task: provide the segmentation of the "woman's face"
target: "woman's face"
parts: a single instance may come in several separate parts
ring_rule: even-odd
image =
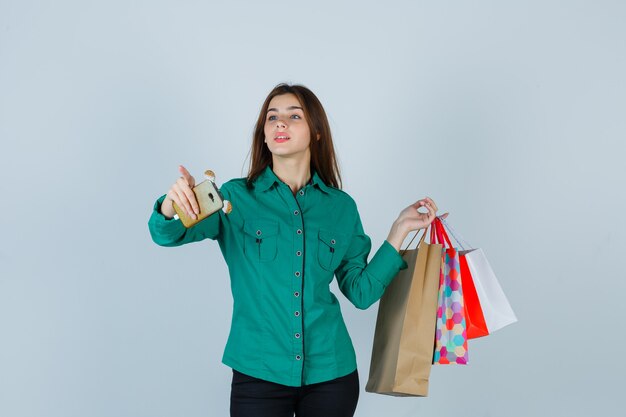
[[[310,157],[310,130],[300,103],[295,95],[289,93],[287,94],[279,95],[272,98],[269,104],[264,127],[265,141],[270,151],[274,157]]]

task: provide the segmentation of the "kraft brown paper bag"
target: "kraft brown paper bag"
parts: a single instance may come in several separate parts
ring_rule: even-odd
[[[387,288],[380,301],[374,338],[369,377],[366,387],[367,392],[399,396],[427,396],[429,377],[433,359],[438,289],[442,254],[442,244],[428,244],[424,241],[426,229],[416,249],[403,251],[403,259],[408,263],[408,268],[400,271]]]

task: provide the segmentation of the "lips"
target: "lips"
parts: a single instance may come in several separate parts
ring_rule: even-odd
[[[285,134],[280,133],[274,136],[276,137],[274,138],[277,143],[281,143],[285,142],[291,138],[289,136]]]

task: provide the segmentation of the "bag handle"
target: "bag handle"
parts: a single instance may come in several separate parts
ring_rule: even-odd
[[[405,249],[400,251],[400,255],[403,256],[406,251],[408,249],[415,238],[419,234],[419,230],[418,230],[413,237]],[[416,247],[417,248],[424,242],[427,231],[427,229],[423,229],[424,231]]]
[[[461,235],[457,233],[455,233],[454,229],[444,220],[446,219],[438,218],[443,226],[448,229],[450,233],[455,240],[459,245],[461,249],[462,250],[466,250],[466,247],[472,249],[470,248],[474,248],[474,246],[464,239],[463,239]],[[464,245],[463,243],[465,243],[465,247]]]
[[[430,228],[430,242],[433,243],[437,243],[436,241],[435,228],[433,224]]]
[[[444,248],[446,248],[446,243],[447,243],[441,230],[442,228],[441,224],[437,222],[437,218],[435,218],[431,224],[430,242],[435,244],[439,244],[443,245]]]
[[[436,217],[434,221],[436,222],[437,226],[437,230],[440,236],[440,239],[442,240],[442,244],[444,240],[445,239],[445,241],[448,245],[449,248],[452,248],[453,246],[449,237],[442,223],[441,218],[437,217]],[[441,237],[442,235],[443,237],[444,239],[443,239],[441,239]],[[445,242],[444,245],[445,247]]]
[[[433,222],[436,235],[437,239],[437,243],[441,244],[445,247],[446,247],[446,243],[443,237],[443,235],[441,231],[441,226],[439,222],[438,223],[436,217]]]

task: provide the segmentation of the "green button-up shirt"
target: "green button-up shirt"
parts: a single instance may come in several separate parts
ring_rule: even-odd
[[[355,202],[346,192],[326,185],[314,170],[310,182],[295,194],[267,167],[254,183],[252,188],[247,188],[245,178],[233,179],[223,184],[220,190],[224,197],[233,203],[233,211],[227,215],[220,210],[187,230],[180,220],[165,218],[159,210],[165,194],[156,201],[149,223],[149,229],[154,242],[162,246],[176,246],[208,238],[217,240],[229,269],[234,306],[230,333],[222,360],[224,364],[251,376],[289,386],[300,386],[326,381],[349,374],[356,369],[355,352],[341,314],[339,302],[328,286],[335,275],[342,293],[358,308],[365,309],[379,299],[387,286],[399,270],[408,266],[389,242],[384,242],[368,264],[367,259],[371,249],[371,240],[364,232]]]

